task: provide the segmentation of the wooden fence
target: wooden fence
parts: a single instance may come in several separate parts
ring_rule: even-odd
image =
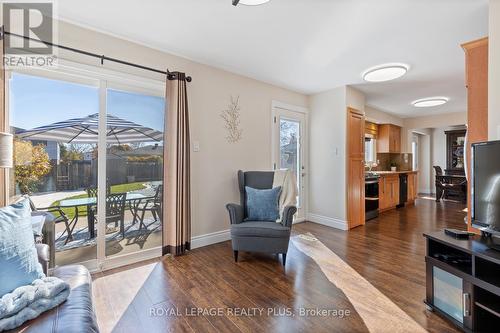
[[[51,171],[39,182],[36,192],[44,192],[74,190],[84,189],[97,184],[97,160],[87,161],[76,160],[69,163],[52,164]],[[111,159],[107,161],[107,177],[109,184],[114,185],[135,182],[160,181],[163,177],[163,163],[160,161],[129,161],[122,159]],[[20,191],[15,187],[16,193]]]
[[[108,183],[112,185],[143,181],[158,181],[163,179],[163,163],[156,161],[151,162],[137,161],[129,161],[122,159],[110,159],[106,161],[107,177]],[[73,189],[84,188],[97,183],[97,160],[91,161],[90,174],[94,177],[89,177],[91,182],[83,182],[73,181],[72,183]]]

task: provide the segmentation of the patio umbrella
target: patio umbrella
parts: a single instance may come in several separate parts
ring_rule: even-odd
[[[47,125],[38,127],[33,129],[20,131],[16,134],[19,138],[33,140],[43,140],[67,143],[97,143],[98,139],[98,113],[81,118],[76,118]],[[159,142],[163,140],[163,132],[159,131],[107,114],[107,143],[112,144],[147,142]]]

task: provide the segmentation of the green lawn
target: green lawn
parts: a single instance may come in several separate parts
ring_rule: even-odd
[[[111,193],[122,193],[134,191],[139,190],[146,188],[143,182],[134,182],[136,183],[119,184],[111,186]],[[75,217],[75,208],[63,208],[62,210],[70,220]],[[82,207],[78,207],[78,213],[80,217],[87,216],[87,207],[80,206]],[[68,197],[63,200],[71,199],[75,199],[84,198],[88,197],[87,194],[77,195]],[[50,206],[52,207],[59,206],[60,201],[54,201]],[[54,213],[56,216],[57,218],[57,213]]]

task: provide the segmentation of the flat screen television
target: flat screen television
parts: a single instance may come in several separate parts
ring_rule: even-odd
[[[471,157],[471,220],[473,227],[477,228],[487,234],[500,236],[500,141],[490,141],[472,144]]]

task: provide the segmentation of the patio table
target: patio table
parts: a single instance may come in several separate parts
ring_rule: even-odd
[[[74,225],[70,232],[72,233],[78,221],[79,216],[78,212],[78,207],[87,207],[96,205],[97,201],[97,197],[88,197],[84,198],[72,199],[61,200],[59,204],[60,208],[75,208],[75,215],[71,221],[69,225]],[[147,196],[140,193],[126,193],[126,201],[130,202],[134,202],[133,206],[135,206],[131,208],[131,211],[134,216],[134,220],[136,219],[136,215],[135,208],[141,200],[152,198],[149,196]],[[88,226],[89,232],[89,237],[90,239],[95,237],[94,220],[88,216],[87,217]]]

